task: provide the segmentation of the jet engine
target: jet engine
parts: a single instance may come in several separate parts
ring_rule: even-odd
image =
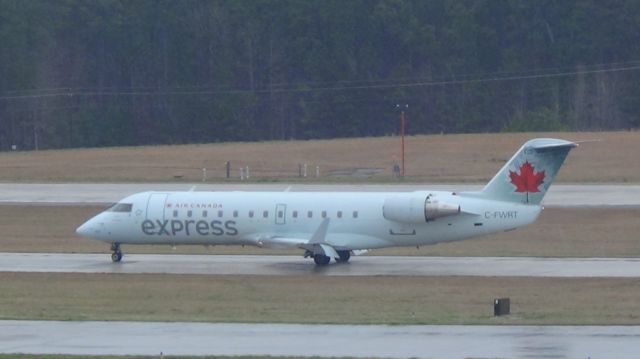
[[[406,223],[422,223],[432,221],[438,218],[459,214],[460,212],[460,206],[456,204],[441,203],[430,194],[425,197],[421,195],[409,194],[411,195],[400,195],[396,197],[386,198],[383,207],[383,216],[388,220]]]

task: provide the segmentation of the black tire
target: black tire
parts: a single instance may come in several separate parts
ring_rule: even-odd
[[[122,258],[123,257],[122,252],[118,251],[112,253],[111,258],[114,263],[120,262]]]
[[[345,263],[349,261],[351,255],[350,251],[346,250],[341,250],[343,251],[337,251],[337,252],[339,256],[339,262],[343,262]]]
[[[314,257],[314,261],[317,266],[324,266],[330,263],[330,257],[327,256],[322,254],[315,254]]]

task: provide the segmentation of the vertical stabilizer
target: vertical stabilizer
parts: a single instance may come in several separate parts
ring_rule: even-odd
[[[510,202],[539,204],[548,190],[560,167],[571,149],[577,146],[574,142],[559,139],[542,138],[528,140],[491,180],[484,188],[480,194],[484,198]]]

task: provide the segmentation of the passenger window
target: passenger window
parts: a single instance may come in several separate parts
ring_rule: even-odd
[[[192,210],[190,210],[187,212],[187,215],[190,219],[192,216]]]
[[[313,212],[312,211],[308,211],[308,218],[312,218],[313,216]]]
[[[264,211],[263,213],[263,217],[266,218],[268,218],[268,211]]]
[[[233,217],[236,218],[238,217],[238,212],[239,211],[235,210],[233,212]]]
[[[249,218],[253,218],[254,216],[254,211],[252,210],[250,211],[249,212]]]
[[[178,210],[174,210],[173,213],[173,217],[178,217]]]
[[[297,218],[298,217],[298,213],[297,211],[293,211],[292,216],[293,218]]]
[[[342,211],[338,211],[337,213],[337,217],[340,218],[342,218]]]
[[[278,218],[283,218],[284,214],[283,211],[278,211]]]
[[[223,217],[223,212],[224,211],[220,210],[218,212],[218,217]]]
[[[202,213],[202,217],[206,218],[208,214],[208,213],[205,209]]]
[[[322,211],[321,214],[322,218],[326,218],[327,217],[327,213],[326,211]]]
[[[109,208],[108,211],[113,212],[130,213],[132,210],[132,204],[128,203],[116,203],[116,204]]]
[[[358,211],[353,211],[353,218],[358,218]]]

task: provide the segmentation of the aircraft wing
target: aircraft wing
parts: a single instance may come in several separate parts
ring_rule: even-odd
[[[261,235],[255,238],[254,239],[258,246],[272,248],[298,248],[305,249],[314,253],[322,253],[327,256],[337,258],[339,258],[339,255],[333,246],[325,241],[325,239],[330,220],[327,217],[320,225],[310,238],[285,237],[277,235]]]
[[[285,237],[274,235],[268,236],[262,235],[253,239],[259,247],[274,248],[304,248],[303,246],[309,242],[309,239],[299,238]]]

